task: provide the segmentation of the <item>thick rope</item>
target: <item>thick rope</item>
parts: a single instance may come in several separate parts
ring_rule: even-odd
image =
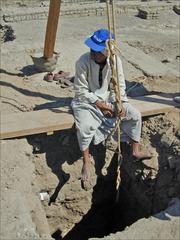
[[[116,188],[117,193],[116,196],[116,202],[118,202],[119,196],[119,187],[121,179],[120,176],[120,167],[122,162],[122,158],[120,142],[120,123],[121,121],[119,115],[118,115],[122,108],[121,103],[120,89],[119,82],[119,78],[117,62],[117,52],[119,52],[119,50],[117,46],[116,39],[115,19],[115,11],[114,0],[112,0],[112,22],[113,28],[111,29],[110,10],[109,0],[106,0],[107,8],[108,28],[110,34],[109,39],[106,44],[109,55],[111,70],[111,77],[112,87],[114,91],[115,95],[116,104],[115,108],[116,120],[115,127],[113,131],[110,135],[111,137],[117,130],[118,136],[118,165],[117,169]],[[111,34],[113,33],[110,31],[113,30],[114,36],[115,39],[113,41]]]

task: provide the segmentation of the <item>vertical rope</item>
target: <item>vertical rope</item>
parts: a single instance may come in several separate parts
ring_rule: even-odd
[[[114,0],[112,0],[112,19],[113,31],[115,39],[116,42],[116,28],[115,25],[116,27],[115,18],[115,11]]]
[[[119,120],[118,129],[118,162],[117,171],[116,188],[117,193],[116,196],[116,202],[118,202],[119,196],[119,187],[121,179],[120,174],[120,168],[122,160],[121,148],[120,135],[120,122]],[[121,110],[121,100],[120,89],[119,78],[118,67],[117,58],[117,54],[115,54],[116,71],[116,79],[118,88],[118,92],[115,94],[117,94],[119,99],[119,103],[118,110]],[[115,44],[113,45],[117,46],[116,34],[116,30],[115,13],[115,9],[114,0],[112,0],[112,16],[113,28],[115,39]]]
[[[109,52],[110,63],[111,67],[111,80],[115,94],[116,106],[116,116],[117,120],[116,121],[116,125],[115,129],[117,129],[118,133],[118,165],[117,169],[116,188],[116,192],[117,190],[116,197],[116,202],[118,202],[119,196],[119,187],[121,179],[120,178],[120,167],[122,160],[121,150],[120,141],[120,119],[118,115],[118,114],[121,110],[121,98],[120,93],[119,76],[118,71],[117,54],[115,53],[115,49],[117,49],[116,45],[116,37],[115,18],[115,11],[114,0],[112,0],[112,17],[113,31],[115,39],[113,40],[112,41],[111,34],[111,24],[110,15],[109,2],[110,1],[106,0],[107,8],[108,28],[108,29],[110,33],[110,39],[109,39],[107,44]]]
[[[109,4],[109,2],[110,1],[106,0],[107,11],[108,25],[109,35],[109,39],[111,39],[111,25],[110,12],[109,7],[110,9]]]

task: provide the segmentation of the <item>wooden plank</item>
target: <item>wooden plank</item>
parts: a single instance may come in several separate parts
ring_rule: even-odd
[[[74,122],[74,118],[67,108],[66,109],[60,108],[52,108],[48,109],[30,112],[23,112],[4,115],[1,116],[1,129],[0,138],[2,139],[11,138],[30,135],[41,133],[58,131],[59,130],[71,128]],[[169,98],[157,95],[146,95],[148,96],[138,97],[130,100],[131,104],[137,108],[141,112],[142,116],[149,116],[163,113],[171,111],[175,109],[179,105],[173,101],[172,98]]]
[[[59,130],[71,128],[74,123],[74,119],[72,115],[70,113],[62,111],[59,109],[45,109],[47,110],[43,110],[30,112],[23,113],[25,112],[3,115],[1,117],[1,129],[0,138],[2,139],[11,138],[30,135],[47,132],[51,132]]]
[[[179,104],[175,103],[172,98],[173,97],[168,97],[162,95],[162,94],[160,95],[149,95],[138,97],[131,99],[130,100],[131,104],[135,107],[140,111],[142,116],[148,116],[155,115],[171,111],[175,110],[176,107],[179,107]]]

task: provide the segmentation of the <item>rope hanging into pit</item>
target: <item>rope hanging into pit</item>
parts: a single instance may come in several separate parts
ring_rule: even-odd
[[[120,140],[120,124],[121,120],[118,114],[121,110],[122,108],[121,103],[121,99],[119,81],[118,66],[117,59],[117,55],[119,51],[118,47],[117,46],[116,38],[115,19],[115,11],[114,0],[111,0],[112,8],[112,12],[110,15],[110,4],[109,0],[106,0],[107,10],[108,25],[109,35],[109,39],[106,44],[107,49],[109,53],[110,64],[111,68],[111,78],[112,88],[115,94],[115,100],[116,100],[115,104],[115,108],[116,120],[115,127],[113,131],[110,135],[111,137],[117,130],[118,136],[118,165],[117,169],[116,188],[117,193],[116,196],[116,202],[118,201],[119,197],[119,187],[121,179],[120,178],[120,167],[122,162],[122,158]],[[114,35],[114,41],[112,35],[112,31]],[[111,17],[112,19],[112,27],[111,24]]]

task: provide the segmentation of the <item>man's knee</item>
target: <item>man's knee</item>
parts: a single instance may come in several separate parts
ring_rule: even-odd
[[[125,110],[126,108],[126,118],[129,119],[133,120],[134,121],[141,121],[141,115],[140,111],[132,106],[133,105],[127,104]]]
[[[81,134],[82,135],[86,134],[90,134],[91,131],[95,129],[94,128],[92,124],[87,121],[88,122],[84,122],[80,125],[78,126],[80,127],[78,127]]]
[[[141,114],[139,110],[135,109],[132,111],[132,119],[135,121],[141,121]]]

